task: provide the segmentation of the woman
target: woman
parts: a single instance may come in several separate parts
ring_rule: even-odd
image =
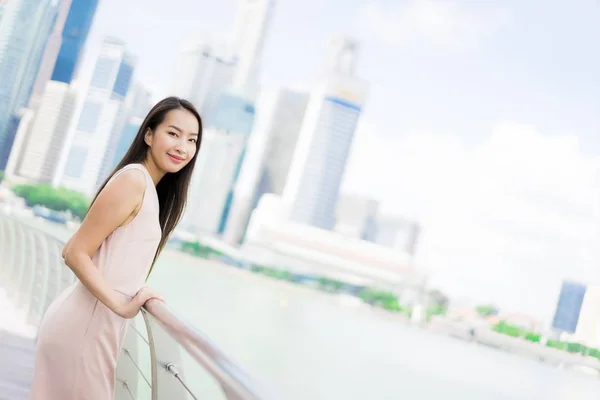
[[[78,281],[59,296],[47,310],[39,329],[33,386],[30,395],[31,400],[108,400],[114,397],[115,371],[116,363],[127,328],[127,319],[134,318],[147,300],[161,297],[148,288],[142,287],[156,259],[179,220],[184,209],[195,158],[200,146],[202,130],[201,118],[192,103],[170,96],[156,104],[144,120],[130,148],[116,169],[101,187],[80,227],[67,243],[62,254],[66,264],[77,275]]]

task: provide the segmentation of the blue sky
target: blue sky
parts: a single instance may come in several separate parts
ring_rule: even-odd
[[[265,87],[292,86],[310,88],[324,58],[327,39],[342,32],[362,40],[359,74],[370,82],[370,93],[355,141],[343,190],[368,194],[381,200],[384,211],[418,218],[425,226],[417,262],[433,272],[433,283],[460,297],[481,299],[548,318],[552,312],[561,278],[572,278],[600,284],[600,256],[598,248],[600,217],[600,182],[598,174],[600,150],[600,4],[594,0],[559,1],[555,0],[370,0],[282,0],[277,4],[263,59],[262,80]],[[123,38],[139,59],[137,77],[161,96],[167,93],[182,44],[206,34],[229,36],[235,19],[236,0],[172,0],[168,3],[155,0],[102,0],[93,29],[82,73],[89,74],[102,35],[113,34]]]

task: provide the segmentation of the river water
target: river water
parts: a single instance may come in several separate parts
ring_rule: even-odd
[[[389,315],[362,307],[349,307],[338,297],[291,285],[169,250],[163,254],[148,283],[161,292],[172,307],[192,322],[243,365],[253,375],[275,387],[282,399],[297,400],[341,399],[346,400],[372,399],[383,400],[414,399],[430,400],[449,399],[472,400],[597,400],[600,396],[600,379],[556,368],[527,359],[421,330],[404,324]]]

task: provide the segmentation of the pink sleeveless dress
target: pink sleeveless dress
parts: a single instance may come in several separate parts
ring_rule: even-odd
[[[115,373],[116,364],[127,329],[127,321],[114,313],[92,295],[81,282],[77,282],[64,291],[49,307],[39,327],[33,383],[29,400],[109,400],[114,398]],[[130,164],[117,172],[109,182],[125,170],[135,169],[143,172],[146,178],[146,187],[141,207],[133,220],[126,225],[117,229],[107,237],[93,257],[94,263],[112,288],[123,296],[123,300],[129,300],[143,286],[161,238],[161,230],[159,222],[159,202],[154,184],[147,170],[141,164]]]

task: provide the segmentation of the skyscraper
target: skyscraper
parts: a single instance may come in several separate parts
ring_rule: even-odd
[[[80,93],[74,85],[53,81],[48,81],[36,111],[29,109],[25,112],[18,129],[13,150],[9,159],[6,174],[14,180],[21,178],[29,181],[51,183],[56,173],[59,160],[58,156],[65,145],[69,129],[74,116],[77,100]]]
[[[36,148],[35,144],[29,144],[30,140],[40,140],[34,133],[41,134],[46,131],[38,129],[33,130],[30,122],[35,119],[41,100],[51,101],[55,99],[62,99],[76,89],[68,87],[72,80],[76,65],[81,57],[82,51],[96,8],[97,0],[89,1],[79,0],[48,1],[46,8],[46,16],[42,18],[44,29],[40,27],[37,39],[38,44],[32,46],[39,55],[30,59],[16,99],[13,112],[9,120],[5,133],[4,157],[0,154],[0,168],[4,158],[8,158],[9,151],[12,162],[11,170],[17,174],[23,161],[26,168],[29,164],[29,157],[20,153],[24,151],[36,154],[31,149]],[[55,117],[64,112],[71,116],[73,110],[61,110],[50,107],[46,103],[43,120]],[[34,113],[28,117],[30,121],[21,126],[21,115],[28,113],[22,108],[26,106]],[[56,81],[65,85],[47,85],[55,70],[64,72],[58,73]],[[22,136],[18,138],[19,146],[13,146],[13,140],[19,131]],[[52,162],[45,160],[53,165],[44,167],[44,171],[52,171],[56,167]],[[59,131],[55,133],[62,141],[65,137],[66,132]],[[39,179],[46,180],[45,174],[41,174]],[[48,94],[43,93],[46,89],[51,90]],[[63,121],[59,126],[66,127]],[[16,159],[20,167],[14,171],[17,166]],[[29,138],[30,134],[34,134],[34,138]],[[18,154],[11,154],[17,150]],[[38,143],[44,143],[43,139]],[[61,57],[59,61],[59,52]]]
[[[239,167],[238,162],[243,151],[246,138],[243,134],[221,131],[212,128],[208,128],[203,131],[201,150],[198,155],[190,189],[190,197],[182,225],[187,229],[197,233],[218,234],[222,223],[223,212],[229,195],[232,183]]]
[[[376,218],[373,235],[364,239],[369,240],[381,245],[399,250],[412,256],[414,256],[420,233],[420,226],[417,222],[397,217],[386,215],[380,215]]]
[[[4,12],[4,10],[6,6],[7,0],[0,0],[0,23],[1,23]]]
[[[217,105],[221,95],[231,84],[235,66],[232,60],[228,58],[227,49],[224,43],[214,40],[206,40],[186,47],[181,54],[171,91],[173,95],[189,100],[197,107],[202,117],[205,126],[211,126],[217,109]]]
[[[237,21],[236,21],[232,43],[232,52],[233,58],[236,64],[236,69],[233,81],[233,88],[237,90],[246,90],[248,95],[256,89],[260,61],[275,4],[275,0],[241,0],[238,9]]]
[[[36,109],[46,85],[46,83],[50,80],[62,42],[63,29],[68,15],[72,0],[61,0],[58,4],[55,14],[54,23],[46,44],[28,102],[28,108]]]
[[[575,337],[577,341],[589,347],[600,347],[600,285],[589,285],[586,290],[586,292],[581,306],[580,313],[576,330]]]
[[[221,95],[217,104],[216,111],[210,125],[217,129],[229,132],[234,132],[249,135],[251,132],[255,116],[255,108],[253,100],[242,95],[231,91],[224,91]]]
[[[242,164],[246,153],[245,148],[254,123],[255,113],[254,101],[240,93],[230,90],[223,93],[220,97],[215,115],[211,125],[215,130],[238,136],[241,138],[243,148],[237,160],[232,160],[236,164],[234,175],[229,183],[229,192],[226,201],[224,205],[218,233],[222,234],[227,224],[234,196],[234,186],[238,179]]]
[[[572,334],[576,332],[582,306],[587,289],[585,285],[578,283],[564,281],[562,285],[554,317],[552,324],[552,328],[559,332]]]
[[[336,207],[336,218],[335,231],[352,238],[374,241],[376,233],[376,219],[379,207],[379,203],[376,200],[362,196],[352,195],[340,195]]]
[[[127,147],[131,144],[133,137],[129,141],[129,137],[132,133],[131,120],[144,117],[151,107],[150,102],[150,93],[141,83],[137,82],[132,85],[126,98],[117,115],[103,159],[96,183],[98,189],[123,156],[126,150],[121,153],[122,146],[127,142]],[[119,155],[117,160],[117,150],[119,150]],[[142,124],[137,124],[138,128]]]
[[[118,138],[118,140],[111,163],[108,169],[108,173],[104,174],[104,180],[112,170],[115,169],[118,164],[125,155],[127,151],[131,145],[137,134],[143,122],[143,118],[133,117],[126,121],[125,125],[121,133]]]
[[[276,93],[270,110],[265,110],[268,121],[267,133],[268,139],[265,151],[263,170],[264,189],[268,192],[282,195],[289,172],[307,107],[309,98],[308,94],[288,89],[278,89]]]
[[[254,123],[255,109],[254,103],[258,92],[258,82],[259,64],[275,1],[271,0],[241,0],[238,10],[238,14],[233,37],[231,51],[235,70],[231,87],[221,93],[214,117],[208,122],[217,129],[245,135],[244,148],[237,163],[236,169],[223,212],[219,229],[219,234],[223,233],[228,222],[235,194],[234,190],[246,152],[245,148]]]
[[[287,178],[291,161],[296,145],[308,101],[308,94],[298,92],[288,89],[278,89],[263,92],[259,95],[257,117],[248,145],[247,152],[241,171],[239,179],[234,188],[234,195],[229,219],[224,235],[224,239],[233,245],[239,243],[243,237],[251,214],[261,196],[266,193],[273,193],[281,195]]]
[[[18,124],[19,110],[26,105],[39,69],[46,44],[55,21],[57,8],[53,1],[47,0],[11,0],[6,5],[0,27],[0,170],[5,168],[12,146]]]
[[[91,83],[74,131],[61,155],[61,159],[58,172],[54,180],[54,184],[63,186],[89,195],[95,190],[96,185],[117,117],[130,86],[136,59],[127,52],[124,42],[117,38],[107,37],[104,41],[92,75]]]
[[[94,17],[98,4],[98,0],[71,0],[69,11],[62,33],[62,41],[61,45],[52,74],[51,79],[58,82],[71,83],[77,70],[88,34],[93,22]]]
[[[282,201],[286,216],[293,221],[307,224],[324,229],[332,229],[335,224],[335,209],[341,184],[354,134],[366,95],[367,85],[365,81],[355,76],[355,70],[357,58],[358,44],[353,40],[342,37],[334,40],[330,43],[328,56],[323,75],[311,94],[283,194]]]

